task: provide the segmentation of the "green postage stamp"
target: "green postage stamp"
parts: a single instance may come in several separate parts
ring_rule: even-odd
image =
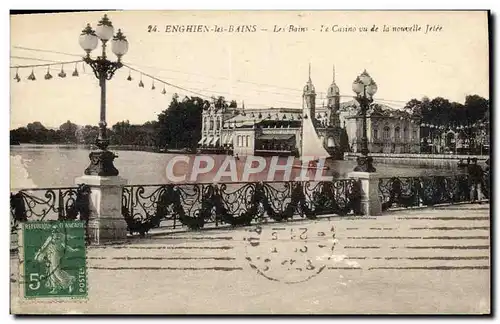
[[[85,225],[82,221],[48,221],[46,222],[28,222],[23,224],[20,241],[23,248],[18,252],[21,259],[20,266],[20,289],[25,298],[29,299],[66,298],[73,299],[86,298],[88,293],[88,284],[86,264]]]

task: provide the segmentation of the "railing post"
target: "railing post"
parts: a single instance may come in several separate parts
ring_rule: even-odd
[[[126,239],[127,233],[127,225],[122,213],[122,196],[123,186],[127,184],[127,180],[118,176],[105,176],[85,175],[74,180],[78,184],[84,183],[91,187],[89,201],[90,205],[89,208],[90,212],[88,226],[90,240],[92,244],[99,244],[106,241]]]
[[[65,220],[66,216],[67,216],[66,213],[64,206],[65,205],[63,200],[64,200],[62,191],[60,188],[58,191],[58,210],[57,208],[58,216],[58,220]]]
[[[363,215],[372,216],[377,216],[382,214],[381,202],[378,189],[379,177],[378,173],[368,172],[358,172],[354,171],[349,173],[347,177],[353,178],[359,180],[361,187],[361,211]]]

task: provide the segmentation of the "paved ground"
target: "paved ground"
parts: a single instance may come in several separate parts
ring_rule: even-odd
[[[12,312],[48,313],[301,313],[490,313],[490,236],[489,205],[467,204],[432,209],[406,210],[386,213],[381,217],[359,218],[336,218],[280,224],[268,224],[258,228],[181,233],[133,240],[123,245],[113,245],[88,248],[89,301],[74,303],[20,303],[18,287],[17,256],[11,258]]]

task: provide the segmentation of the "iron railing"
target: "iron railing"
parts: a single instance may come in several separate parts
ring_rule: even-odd
[[[314,219],[322,215],[361,215],[361,186],[358,179],[342,179],[332,181],[316,182],[264,182],[213,184],[178,184],[136,185],[124,186],[122,192],[122,215],[127,222],[129,233],[144,235],[151,229],[160,227],[170,229],[182,228],[195,230],[208,227],[241,226],[265,222],[280,222],[300,218]],[[380,178],[378,188],[383,211],[392,208],[429,206],[448,203],[466,202],[471,201],[476,188],[480,187],[484,197],[489,198],[489,173],[481,182],[466,175]],[[24,189],[10,195],[11,217],[11,233],[17,232],[20,222],[48,220],[84,220],[88,223],[90,212],[90,187],[85,184],[76,187]]]
[[[123,187],[122,204],[122,214],[127,222],[130,233],[138,233],[143,235],[153,228],[175,228],[200,229],[204,227],[243,226],[255,223],[272,221],[279,222],[289,220],[295,217],[313,219],[320,215],[335,214],[341,215],[354,214],[360,214],[360,185],[358,180],[349,179],[323,182],[288,182],[223,184],[135,185]]]
[[[401,177],[383,178],[379,179],[379,195],[382,205],[382,210],[386,210],[390,208],[401,208],[431,206],[441,204],[446,204],[472,201],[478,199],[485,198],[489,198],[489,178],[479,179],[472,179],[469,175],[463,174],[458,175],[444,176]],[[477,197],[478,193],[480,187],[483,197]]]
[[[45,188],[23,189],[15,193],[10,193],[11,233],[14,233],[18,230],[20,223],[28,221],[57,220],[61,221],[78,220],[83,220],[88,222],[90,212],[89,209],[89,203],[90,187],[83,184],[76,187]]]

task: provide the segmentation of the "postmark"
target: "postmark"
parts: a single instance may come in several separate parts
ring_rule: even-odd
[[[20,251],[20,292],[25,299],[51,299],[64,300],[85,299],[88,295],[88,281],[86,261],[85,230],[85,224],[81,221],[48,221],[44,222],[30,222],[24,223],[21,229],[20,243],[22,244]]]
[[[335,247],[337,243],[335,226],[330,222],[319,222],[314,224],[306,224],[291,225],[275,224],[268,226],[257,226],[247,229],[245,238],[246,258],[251,268],[256,270],[258,274],[269,280],[292,284],[308,281],[323,272],[332,258]]]

